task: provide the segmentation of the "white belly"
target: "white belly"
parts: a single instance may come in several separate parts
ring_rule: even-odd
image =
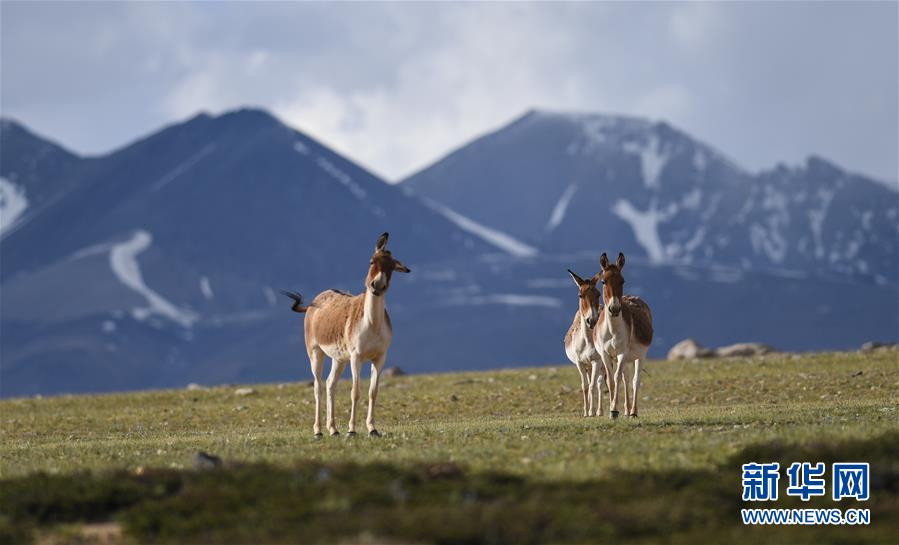
[[[579,365],[583,363],[589,363],[593,361],[599,361],[599,356],[591,340],[582,335],[578,335],[565,347],[567,356],[575,365]]]

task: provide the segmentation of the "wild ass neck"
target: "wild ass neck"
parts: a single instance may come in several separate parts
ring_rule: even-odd
[[[613,338],[624,337],[629,330],[629,326],[624,308],[621,311],[617,316],[612,316],[607,307],[604,309],[605,319],[605,328]]]
[[[364,303],[363,320],[365,324],[371,326],[382,323],[385,317],[385,294],[378,296],[373,295],[370,290],[366,289],[364,297]]]

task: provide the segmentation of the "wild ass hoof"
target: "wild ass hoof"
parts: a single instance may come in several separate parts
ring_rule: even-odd
[[[611,410],[613,411],[610,411],[610,418],[613,419],[617,419],[619,416],[619,411],[615,410]]]
[[[340,432],[336,430],[335,430],[330,433],[331,438],[332,437],[336,437],[340,435]]]
[[[637,413],[633,413],[627,416],[630,418],[636,418],[638,417]]]
[[[351,438],[355,438],[357,434],[356,433],[355,431],[350,431],[348,432],[347,433],[347,438],[349,439]]]
[[[314,440],[318,441],[322,439],[323,438],[323,434],[320,432],[318,432],[314,434]]]
[[[381,437],[381,434],[375,429],[374,429],[369,432],[369,436],[372,438],[377,438]]]

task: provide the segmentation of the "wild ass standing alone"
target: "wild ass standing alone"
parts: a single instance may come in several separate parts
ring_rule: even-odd
[[[334,403],[336,385],[348,361],[351,365],[352,377],[351,410],[347,436],[355,436],[356,416],[361,368],[363,363],[370,360],[372,364],[368,409],[366,423],[371,437],[380,436],[374,425],[374,404],[377,397],[379,379],[392,338],[392,326],[384,304],[393,271],[408,273],[409,269],[393,257],[386,247],[389,234],[385,232],[378,238],[365,280],[364,293],[355,296],[338,290],[330,290],[320,293],[309,306],[302,306],[302,297],[297,293],[281,292],[294,300],[293,311],[305,313],[304,326],[305,342],[314,378],[315,408],[314,431],[315,437],[321,437],[320,414],[321,382],[325,356],[332,358],[332,365],[327,381],[327,427],[332,436],[339,435],[335,422]]]
[[[602,415],[602,385],[604,377],[609,377],[609,370],[594,346],[593,329],[599,320],[602,309],[599,292],[595,286],[600,278],[600,273],[586,281],[568,268],[569,273],[579,289],[579,307],[564,339],[565,352],[570,361],[576,366],[580,374],[584,416]],[[611,404],[611,389],[609,389],[610,397]]]
[[[637,402],[640,379],[640,366],[653,339],[652,316],[649,306],[639,297],[623,295],[624,280],[621,271],[625,263],[625,254],[620,253],[615,264],[610,263],[604,252],[600,260],[605,307],[598,324],[593,331],[594,344],[607,369],[611,367],[612,359],[616,359],[610,413],[611,418],[618,418],[618,389],[620,381],[624,379],[624,367],[626,363],[634,361],[632,396],[632,402],[628,403],[628,396],[625,384],[625,402],[626,416],[637,417]]]

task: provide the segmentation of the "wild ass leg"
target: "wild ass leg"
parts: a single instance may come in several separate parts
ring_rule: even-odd
[[[373,360],[371,367],[371,375],[369,393],[368,412],[366,422],[369,433],[371,437],[379,437],[380,434],[375,427],[374,416],[374,407],[378,392],[380,375],[386,359],[386,354]]]
[[[335,418],[335,408],[336,390],[337,384],[346,366],[346,361],[337,361],[332,359],[332,364],[330,373],[326,383],[327,401],[327,424],[330,435],[335,436],[339,435],[336,425]]]
[[[602,387],[604,380],[604,370],[600,361],[591,362],[592,366],[590,391],[592,397],[595,390],[596,407],[592,414],[598,416],[602,416]],[[591,401],[591,411],[593,408],[593,404]]]
[[[614,380],[611,371],[611,362],[606,356],[601,357],[601,361],[605,378],[606,388],[608,393],[610,412],[615,409],[612,404],[613,390],[613,384]],[[600,383],[600,395],[601,396],[602,392]]]
[[[628,414],[632,417],[637,417],[637,405],[638,393],[640,382],[640,373],[641,359],[637,358],[634,362],[633,387],[632,390],[633,400],[631,406],[631,412]]]
[[[315,437],[319,439],[322,435],[320,422],[322,383],[322,375],[325,355],[319,348],[314,348],[309,351],[310,364],[313,376],[313,380],[315,404],[315,415],[313,429]]]
[[[612,405],[610,409],[610,417],[615,418],[619,417],[618,404],[619,387],[623,380],[623,364],[624,356],[620,354],[617,358],[614,375],[614,390],[612,396]],[[625,390],[625,398],[627,394]]]
[[[357,407],[360,394],[360,380],[361,368],[363,361],[358,355],[351,355],[351,359],[350,363],[352,376],[351,405],[350,418],[348,428],[348,436],[356,436],[356,425]]]
[[[583,364],[578,363],[576,366],[579,372],[581,380],[581,387],[583,402],[583,416],[586,417],[590,415],[590,410],[592,407],[592,397],[588,395],[588,379],[587,370]]]

